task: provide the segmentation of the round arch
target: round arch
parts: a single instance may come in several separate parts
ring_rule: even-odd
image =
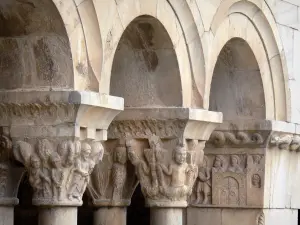
[[[59,1],[61,0],[34,0],[22,1],[8,0],[0,3],[1,35],[1,40],[2,62],[13,61],[11,60],[19,61],[19,68],[22,72],[18,71],[12,72],[19,75],[13,76],[11,84],[5,84],[4,89],[18,88],[18,85],[23,88],[42,87],[62,88],[82,90],[91,90],[98,91],[101,71],[102,55],[102,46],[99,26],[96,14],[92,0],[86,0],[82,2],[71,0]],[[7,69],[13,71],[16,67],[13,66]],[[27,74],[35,74],[34,77]],[[36,58],[36,67],[34,64]]]
[[[178,107],[182,106],[183,98],[182,94],[183,90],[179,67],[176,53],[173,47],[173,44],[169,35],[160,21],[153,17],[149,16],[139,16],[132,21],[127,27],[122,35],[115,54],[112,67],[110,83],[110,94],[116,96],[125,98],[125,107]]]
[[[205,92],[205,108],[209,108],[209,103],[210,87],[214,69],[216,62],[221,50],[228,41],[233,38],[240,38],[246,41],[252,50],[259,64],[259,68],[261,72],[263,86],[265,94],[266,108],[266,119],[289,121],[290,117],[289,108],[290,104],[289,99],[289,94],[287,86],[287,72],[284,57],[280,49],[282,45],[277,41],[277,31],[273,32],[274,27],[272,23],[273,19],[267,20],[263,11],[256,5],[250,2],[230,1],[231,4],[221,4],[226,13],[219,8],[212,22],[212,32],[214,32],[214,36],[212,44],[214,47],[211,52],[208,59],[209,63],[207,70],[207,76]],[[264,11],[268,11],[263,4],[259,7],[263,7]],[[269,19],[269,14],[267,13]]]
[[[198,31],[199,29],[196,25],[193,15],[188,4],[184,2],[176,2],[164,0],[160,1],[156,0],[150,1],[144,0],[136,1],[130,0],[125,2],[121,2],[117,5],[112,2],[108,3],[104,2],[99,5],[97,14],[104,19],[99,19],[99,22],[104,24],[99,26],[103,35],[104,45],[103,44],[104,53],[103,55],[104,59],[100,86],[101,92],[109,93],[112,65],[116,49],[122,35],[127,26],[136,18],[143,15],[152,16],[161,22],[170,36],[176,54],[181,77],[183,102],[182,105],[186,107],[190,107],[192,103],[193,87],[192,83],[198,86],[204,85],[204,77],[205,71],[202,48]],[[201,93],[197,101],[203,103],[203,97]],[[109,9],[110,13],[104,11],[103,9]],[[196,88],[199,93],[202,88]],[[112,21],[106,21],[108,17]],[[196,78],[198,82],[193,82]]]
[[[74,0],[52,0],[60,14],[65,26],[68,36],[72,55],[74,78],[74,89],[79,90],[88,90],[99,91],[99,85],[101,73],[103,56],[102,55],[102,41],[98,19],[93,1],[91,0],[78,1]]]

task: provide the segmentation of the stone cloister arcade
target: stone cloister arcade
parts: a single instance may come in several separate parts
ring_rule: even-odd
[[[73,225],[77,224],[114,225],[135,225],[135,218],[129,223],[127,209],[132,211],[133,197],[140,195],[151,215],[143,220],[146,225],[297,225],[300,205],[300,114],[299,87],[295,48],[300,44],[299,24],[300,4],[297,0],[72,0],[0,0],[0,195],[0,225]]]

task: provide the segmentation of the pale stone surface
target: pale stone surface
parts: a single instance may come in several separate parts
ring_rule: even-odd
[[[150,221],[150,225],[182,225],[183,223],[183,209],[179,208],[151,208],[150,213],[151,217]]]
[[[29,178],[35,193],[33,204],[50,206],[65,205],[80,205],[82,195],[88,183],[94,206],[99,207],[99,223],[103,223],[103,218],[110,218],[121,224],[125,223],[126,208],[104,208],[116,206],[125,207],[130,204],[132,194],[139,181],[148,205],[172,207],[166,209],[152,209],[154,224],[182,224],[178,210],[172,211],[174,207],[185,207],[194,184],[194,192],[190,200],[194,207],[188,210],[187,225],[208,220],[208,225],[262,224],[296,224],[296,209],[300,208],[299,179],[300,113],[300,55],[300,0],[183,0],[179,1],[157,0],[129,0],[125,1],[99,0],[1,0],[0,5],[0,151],[0,197],[1,213],[6,211],[3,221],[12,217],[11,206],[18,203],[17,195],[18,185],[25,169],[16,167],[15,160],[21,162],[29,173]],[[67,224],[76,224],[75,208],[41,209],[41,224],[65,224],[63,214],[72,219]],[[222,119],[221,113],[213,113],[206,110],[223,112],[226,122],[213,131]],[[202,151],[207,140],[206,157]],[[120,217],[113,217],[118,210]],[[57,215],[57,222],[50,215]],[[198,219],[190,221],[191,216]],[[103,161],[98,163],[103,154]]]
[[[52,208],[40,208],[39,211],[39,225],[54,225],[71,224],[76,225],[77,223],[77,208],[75,207],[56,207]]]
[[[101,207],[103,208],[98,208],[94,213],[94,221],[93,225],[125,225],[126,223],[126,208],[124,207]]]
[[[285,224],[294,225],[298,224],[297,219],[297,210],[281,209],[266,209],[262,210],[258,209],[225,209],[209,208],[205,209],[187,208],[187,224],[200,225],[212,225],[210,224],[219,225],[231,225],[235,224],[244,225],[251,225],[255,224],[260,225],[280,225]]]
[[[10,206],[0,206],[0,225],[14,225],[14,208]]]

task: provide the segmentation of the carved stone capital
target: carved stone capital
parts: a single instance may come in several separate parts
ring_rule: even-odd
[[[18,188],[21,178],[25,170],[16,166],[12,163],[12,142],[10,138],[6,135],[1,133],[0,138],[0,205],[17,205],[19,202],[18,197],[17,199]]]
[[[40,138],[42,139],[20,140],[15,142],[13,151],[15,159],[24,164],[29,174],[29,181],[34,190],[33,203],[35,205],[52,206],[50,205],[61,206],[78,206],[82,204],[82,196],[86,188],[95,165],[102,159],[103,153],[103,147],[100,142],[92,141],[88,142],[84,141],[78,141],[68,140],[60,141]]]
[[[280,179],[285,180],[290,168],[296,168],[293,160],[286,164],[286,168],[280,167],[281,172],[278,172],[278,166],[275,162],[287,160],[283,157],[296,157],[294,153],[290,155],[280,152],[283,150],[300,151],[300,135],[296,134],[295,124],[278,121],[258,120],[242,120],[240,121],[224,121],[212,134],[204,150],[205,156],[202,164],[198,164],[198,172],[192,195],[189,200],[190,205],[195,207],[214,208],[255,208],[270,207],[269,196],[272,196],[279,192],[284,192],[288,185],[278,185],[278,190],[273,192],[268,188]]]
[[[141,185],[142,191],[146,200],[146,205],[150,207],[186,207],[188,197],[192,192],[192,188],[197,175],[198,168],[196,165],[202,161],[203,157],[203,148],[211,133],[214,129],[222,120],[222,114],[203,110],[180,108],[159,108],[155,109],[139,108],[125,110],[114,120],[109,128],[108,135],[109,139],[125,139],[128,158],[134,166],[137,177]]]
[[[127,154],[127,150],[124,139],[117,140],[110,140],[105,142],[104,145],[105,153],[102,162],[96,165],[94,170],[91,176],[91,180],[88,186],[89,191],[91,196],[93,200],[93,205],[99,207],[105,207],[109,206],[114,207],[118,206],[120,207],[129,206],[131,202],[131,198],[134,191],[138,183],[135,173],[133,165],[129,162]]]

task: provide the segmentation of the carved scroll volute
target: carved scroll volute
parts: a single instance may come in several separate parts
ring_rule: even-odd
[[[23,163],[29,174],[29,181],[34,190],[33,203],[35,205],[82,205],[82,196],[90,179],[90,175],[93,170],[95,165],[102,159],[103,153],[103,145],[99,142],[93,142],[91,143],[75,141],[64,141],[58,144],[57,141],[51,141],[47,139],[41,139],[31,143],[23,141],[16,141],[13,152],[16,160]]]
[[[118,140],[112,140],[104,142],[104,146],[105,151],[103,160],[95,166],[96,167],[91,175],[91,180],[88,186],[89,191],[92,198],[94,206],[100,207],[105,206],[129,206],[131,202],[131,198],[134,191],[137,185],[138,181],[135,176],[134,169],[132,165],[128,160],[127,153],[127,149],[125,145],[125,140],[122,139]]]
[[[182,145],[174,144],[174,141],[162,141],[158,136],[150,136],[148,141],[127,140],[126,144],[128,152],[128,157],[132,164],[135,166],[136,174],[140,182],[143,194],[146,199],[146,205],[152,207],[183,207],[187,206],[187,198],[191,193],[198,171],[196,164],[196,156],[195,151],[199,144],[190,145],[194,148],[190,149],[188,144]]]
[[[17,194],[18,190],[18,186],[20,182],[22,176],[24,172],[24,170],[13,165],[11,161],[12,161],[12,142],[8,136],[2,134],[1,136],[0,134],[0,205],[14,205],[18,204]]]

